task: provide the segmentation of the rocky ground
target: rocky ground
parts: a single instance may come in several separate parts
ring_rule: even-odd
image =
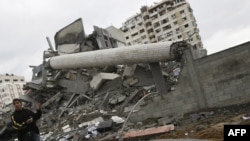
[[[185,116],[188,118],[178,121],[177,123],[176,130],[161,135],[155,138],[160,139],[171,139],[169,138],[176,139],[184,138],[187,139],[208,139],[214,141],[223,141],[224,125],[250,125],[250,119],[243,119],[243,116],[245,116],[250,113],[250,103],[247,103],[247,104],[231,106],[223,108],[219,108],[209,109],[202,111],[195,113],[191,113]],[[212,114],[205,116],[200,113],[205,113],[203,112],[208,113],[206,112],[212,113]]]

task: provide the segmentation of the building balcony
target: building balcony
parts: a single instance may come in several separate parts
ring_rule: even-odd
[[[158,14],[158,12],[156,11],[154,12],[149,14],[150,17],[154,17],[153,16]]]

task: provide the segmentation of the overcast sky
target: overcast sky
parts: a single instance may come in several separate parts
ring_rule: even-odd
[[[37,66],[42,63],[43,51],[49,48],[46,37],[49,37],[54,46],[54,36],[57,31],[79,18],[82,18],[86,35],[87,34],[91,34],[93,30],[94,25],[105,28],[111,25],[119,28],[126,19],[140,12],[141,5],[151,5],[155,2],[159,2],[159,0],[0,0],[0,7],[0,74],[12,74],[20,76],[24,76],[26,81],[31,81],[32,69],[28,66],[33,65]],[[204,47],[207,49],[209,55],[248,41],[250,40],[250,18],[248,17],[250,12],[250,0],[188,0],[190,3],[197,21],[198,26]]]

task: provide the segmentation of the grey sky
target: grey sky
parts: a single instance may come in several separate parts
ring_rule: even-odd
[[[5,74],[7,73],[21,76],[25,76],[26,81],[30,81],[32,73],[32,69],[28,65],[38,65],[42,63],[42,59],[43,51],[49,48],[46,39],[47,35],[54,46],[54,36],[57,31],[79,18],[82,18],[86,35],[87,34],[91,34],[93,30],[94,25],[104,28],[113,25],[117,27],[121,27],[122,23],[128,18],[139,12],[142,5],[151,5],[159,0],[83,0],[1,0],[0,3],[0,60],[1,64],[0,69],[0,74]],[[238,1],[232,0],[188,0],[190,3],[197,21],[203,43],[209,54],[211,54],[242,43],[249,41],[250,33],[250,20],[248,17],[250,2],[249,0],[242,0]]]

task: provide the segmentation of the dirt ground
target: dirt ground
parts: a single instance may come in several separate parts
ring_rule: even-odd
[[[181,139],[179,138],[186,139],[208,139],[214,141],[223,141],[224,135],[223,136],[224,130],[224,125],[250,125],[250,119],[247,120],[242,118],[245,115],[250,113],[250,103],[246,103],[248,104],[237,105],[221,108],[208,109],[204,111],[212,111],[215,113],[209,117],[193,121],[192,122],[191,118],[186,118],[190,121],[189,122],[184,120],[180,121],[179,122],[179,126],[177,123],[176,130],[161,135],[156,139]]]

